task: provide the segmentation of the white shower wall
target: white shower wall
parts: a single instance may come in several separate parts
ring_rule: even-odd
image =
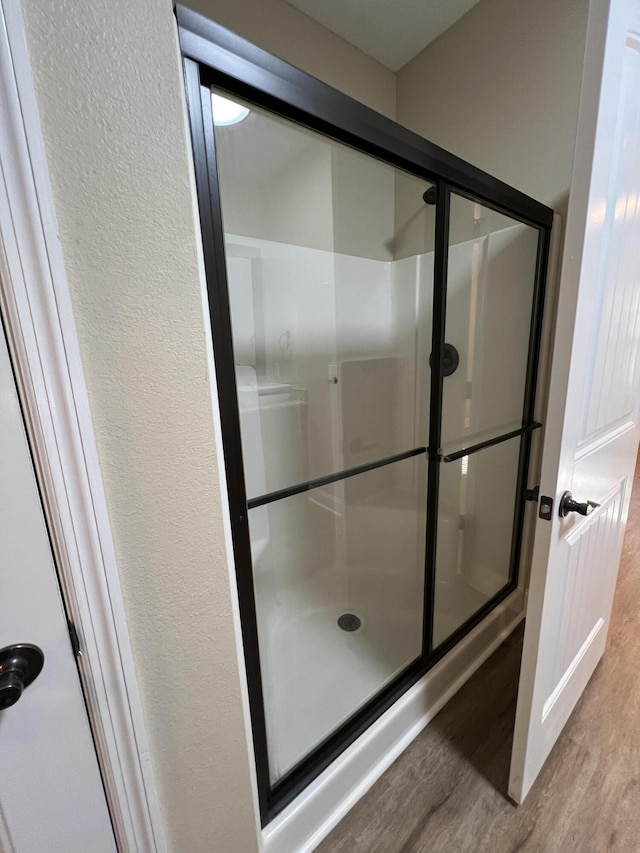
[[[227,237],[228,267],[236,352],[237,370],[245,468],[262,464],[260,472],[245,470],[249,498],[415,447],[415,417],[418,261],[388,262],[233,235]],[[422,458],[383,468],[251,510],[249,515],[271,770],[279,777],[420,653],[424,551],[425,462]],[[356,637],[338,629],[337,618],[345,611],[357,613],[364,622]],[[430,306],[430,292],[420,302]]]
[[[418,426],[411,411],[416,380],[416,345],[426,346],[425,334],[415,321],[418,300],[430,341],[431,263],[412,258],[396,262],[375,260],[236,235],[227,235],[227,253],[236,363],[255,368],[258,385],[294,389],[306,397],[308,464],[291,482],[308,480],[364,461],[355,445],[343,448],[341,437],[341,401],[348,393],[363,407],[369,406],[372,418],[388,417],[394,424],[389,431],[392,446],[373,453],[373,459],[415,447]],[[368,396],[361,389],[344,390],[338,374],[346,363],[370,362],[370,374],[378,367],[379,383],[372,379]],[[275,475],[266,482],[267,492],[280,488],[285,484]],[[388,359],[398,360],[397,370],[390,372]],[[365,436],[359,436],[362,447],[370,446]],[[422,280],[417,278],[420,264]]]
[[[395,260],[378,260],[236,235],[227,235],[228,269],[248,498],[254,497],[428,444],[433,252]],[[425,543],[426,464],[424,460],[387,466],[249,511],[270,759],[275,779],[288,770],[420,651]],[[529,306],[518,306],[517,271],[529,247],[519,225],[452,246],[449,255],[447,338],[461,353],[458,371],[446,379],[442,440],[463,441],[512,408],[511,387],[525,384],[515,367],[509,381],[494,387],[485,369],[494,350],[485,343],[505,337],[528,338]],[[441,466],[435,630],[438,643],[504,586],[508,579],[511,525],[493,520],[492,505],[514,494],[517,466],[511,449]],[[345,611],[361,615],[367,628],[354,637],[336,629],[336,618]],[[469,289],[474,280],[479,287],[476,302],[470,308]]]
[[[253,367],[261,394],[260,420],[267,471],[264,485],[267,492],[427,444],[430,370],[431,306],[433,295],[433,252],[394,261],[382,261],[233,235],[226,238],[237,364]],[[442,440],[454,448],[483,436],[488,424],[498,421],[512,426],[513,388],[524,388],[523,363],[512,362],[507,382],[492,382],[491,360],[500,356],[500,346],[487,348],[483,342],[505,340],[504,352],[510,352],[510,342],[529,338],[530,305],[518,303],[517,270],[524,267],[531,237],[519,225],[450,247],[449,260],[447,339],[456,345],[461,358],[459,369],[445,380]],[[441,518],[456,526],[460,512],[459,482],[444,477],[440,501]],[[498,471],[490,482],[491,492],[476,496],[477,514],[504,488]],[[468,291],[471,277],[479,280],[480,301],[472,321]],[[296,412],[297,435],[283,420],[295,398]],[[397,485],[393,468],[380,469],[380,484]],[[292,565],[281,570],[296,575],[301,567]],[[328,507],[336,508],[327,490]],[[472,487],[466,510],[474,500]]]

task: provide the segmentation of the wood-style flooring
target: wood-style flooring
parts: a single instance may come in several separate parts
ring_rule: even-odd
[[[600,853],[604,851],[640,853],[640,469],[637,468],[607,651],[525,803],[515,808],[506,797],[522,637],[522,628],[511,636],[417,738],[318,848],[318,853],[504,853]]]

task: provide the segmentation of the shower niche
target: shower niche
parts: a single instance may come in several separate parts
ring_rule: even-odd
[[[531,439],[535,429],[534,400],[551,210],[205,19],[178,7],[199,202],[234,551],[261,809],[265,824],[517,587]]]

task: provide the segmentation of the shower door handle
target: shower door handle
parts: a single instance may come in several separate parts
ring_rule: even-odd
[[[563,519],[570,512],[576,512],[584,516],[588,516],[596,508],[601,505],[592,501],[587,501],[582,503],[574,500],[570,491],[565,491],[562,496],[559,506],[559,514]]]

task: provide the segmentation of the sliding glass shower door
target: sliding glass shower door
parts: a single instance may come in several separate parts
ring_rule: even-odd
[[[532,420],[531,367],[536,360],[537,335],[535,331],[539,249],[539,230],[452,191],[449,196],[446,288],[445,349],[455,353],[456,368],[444,369],[441,379],[442,414],[439,426],[437,485],[438,500],[433,593],[433,648],[438,648],[513,583],[518,561],[523,493],[522,478],[528,453],[528,433],[535,425]]]
[[[230,517],[261,812],[266,824],[503,600],[516,592],[531,438],[545,270],[552,217],[550,209],[190,11],[178,8],[207,282]]]
[[[423,654],[429,371],[433,277],[433,207],[423,199],[432,184],[282,118],[214,91],[212,100],[243,457],[270,781],[273,786]],[[224,115],[235,108],[242,119],[226,124]]]

